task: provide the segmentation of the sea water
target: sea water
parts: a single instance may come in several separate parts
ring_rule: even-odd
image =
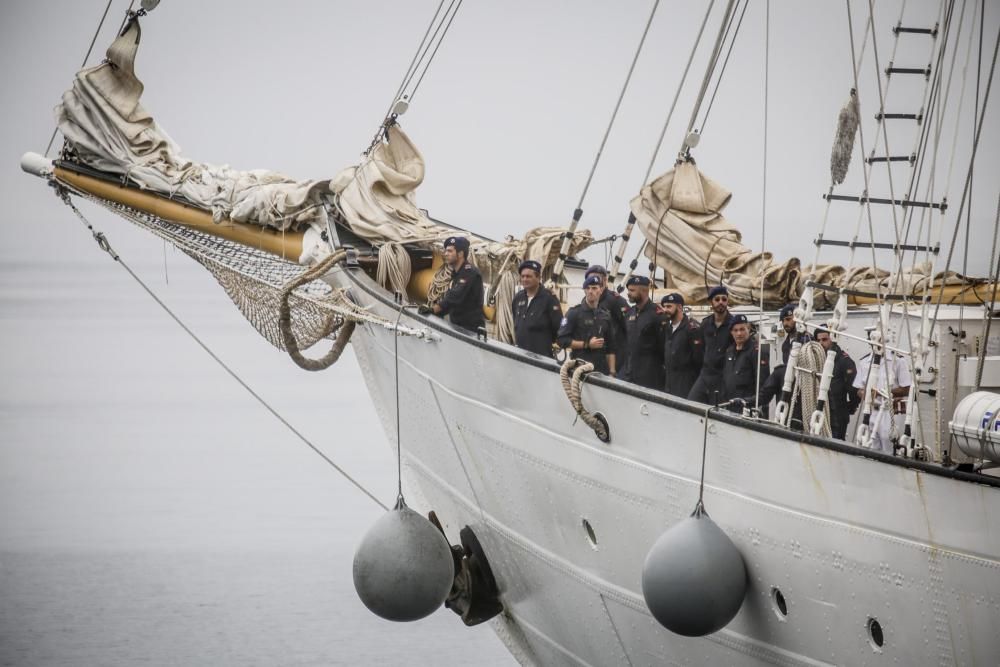
[[[515,663],[487,625],[467,629],[456,615],[444,609],[417,623],[394,624],[372,616],[353,591],[351,568],[354,547],[382,510],[336,473],[265,410],[178,327],[119,266],[95,249],[79,261],[33,262],[7,259],[0,262],[0,603],[0,665],[510,665]],[[296,427],[388,505],[395,499],[395,464],[351,353],[322,374],[302,371],[257,335],[200,266],[157,243],[135,268],[202,339]]]

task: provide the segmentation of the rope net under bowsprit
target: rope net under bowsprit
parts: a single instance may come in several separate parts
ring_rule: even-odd
[[[186,254],[207,269],[219,283],[242,314],[260,335],[277,348],[286,351],[279,323],[279,310],[283,286],[305,273],[303,267],[266,252],[173,223],[151,214],[85,193],[73,191],[75,195],[95,203],[159,237]],[[334,339],[345,322],[366,322],[395,330],[402,335],[426,336],[426,332],[396,325],[388,320],[367,311],[348,299],[343,290],[335,289],[321,280],[313,280],[292,291],[289,296],[291,330],[300,349],[308,348],[325,338]]]

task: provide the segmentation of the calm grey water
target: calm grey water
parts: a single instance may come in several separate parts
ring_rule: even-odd
[[[350,576],[354,546],[381,511],[310,452],[205,355],[123,272],[94,248],[81,230],[60,223],[57,228],[80,245],[43,262],[0,261],[0,590],[0,665],[424,665],[447,664],[510,665],[515,663],[488,627],[467,628],[445,609],[413,625],[392,624],[372,616],[356,598]],[[352,355],[324,373],[306,374],[256,335],[210,278],[178,252],[166,252],[170,283],[166,285],[159,243],[132,239],[136,232],[108,225],[112,240],[201,336],[305,434],[388,503],[394,498],[395,468]]]

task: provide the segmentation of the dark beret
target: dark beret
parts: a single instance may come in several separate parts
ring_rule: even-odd
[[[607,270],[604,266],[595,264],[590,266],[586,271],[585,276],[589,276],[596,273],[597,274],[606,275],[608,274]]]
[[[626,285],[627,286],[637,285],[642,286],[650,286],[650,280],[647,276],[633,275],[627,280]]]
[[[521,262],[518,268],[518,274],[522,271],[527,268],[533,270],[536,274],[541,274],[541,270],[542,268],[540,263],[536,261],[532,260],[526,260]]]
[[[585,288],[591,285],[602,285],[602,281],[601,278],[595,275],[588,275],[585,279],[583,283],[583,287]]]
[[[458,251],[468,252],[470,246],[470,242],[466,237],[454,236],[446,239],[443,248],[454,247]]]
[[[709,301],[718,295],[724,295],[728,296],[728,291],[726,287],[722,285],[718,285],[710,289],[708,296]]]
[[[733,316],[732,325],[741,324],[749,324],[749,320],[745,314],[740,313]]]
[[[684,306],[684,300],[682,295],[676,292],[665,295],[661,300],[661,304],[666,304],[670,303],[679,305]]]
[[[797,305],[796,303],[789,303],[782,307],[779,313],[779,319],[783,319],[789,316],[794,314],[794,311]]]

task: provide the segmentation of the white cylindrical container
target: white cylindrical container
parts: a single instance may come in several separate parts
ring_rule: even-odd
[[[1000,463],[1000,409],[1000,394],[980,390],[967,396],[956,405],[953,418],[949,423],[949,430],[961,451],[972,457]]]

